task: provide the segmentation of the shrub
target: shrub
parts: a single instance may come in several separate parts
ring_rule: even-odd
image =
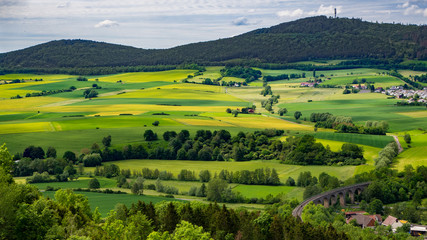
[[[89,182],[89,188],[92,189],[96,189],[100,188],[100,184],[98,180],[96,178],[92,178]]]

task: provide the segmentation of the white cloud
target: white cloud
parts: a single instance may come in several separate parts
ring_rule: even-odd
[[[57,8],[66,8],[70,7],[70,2],[64,2],[66,3],[61,3],[57,5]]]
[[[304,13],[304,11],[302,9],[298,8],[298,9],[291,11],[287,10],[276,12],[277,16],[282,17],[298,17],[303,15]]]
[[[307,14],[312,16],[317,15],[328,15],[326,16],[334,15],[334,10],[336,9],[338,15],[341,11],[342,7],[340,6],[334,6],[332,5],[328,6],[324,6],[322,3],[316,11],[311,11]]]
[[[416,1],[413,5],[410,1],[408,1],[401,5],[396,6],[399,8],[402,8],[403,10],[403,14],[407,16],[416,15],[422,15],[426,17],[427,17],[427,8],[420,7]]]
[[[247,18],[243,17],[240,17],[232,21],[232,24],[237,26],[246,25],[250,25]]]
[[[119,22],[109,20],[106,20],[102,21],[98,23],[94,26],[95,28],[108,27],[106,28],[116,26],[120,25],[117,23]]]
[[[277,16],[282,17],[289,17],[294,18],[304,16],[310,16],[325,15],[329,16],[334,15],[335,8],[337,11],[337,13],[340,13],[342,9],[342,6],[334,6],[332,5],[326,6],[322,5],[320,5],[318,9],[314,11],[305,11],[300,8],[293,10],[294,11],[288,10],[280,11],[276,13]]]

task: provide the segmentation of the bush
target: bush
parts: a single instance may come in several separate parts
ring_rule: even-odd
[[[89,182],[89,188],[92,189],[96,189],[100,188],[100,184],[98,180],[96,178],[92,178]]]
[[[91,153],[93,154],[89,154],[83,157],[83,163],[85,167],[93,167],[101,165],[102,159],[99,153]]]

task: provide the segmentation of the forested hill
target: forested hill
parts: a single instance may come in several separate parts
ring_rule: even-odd
[[[0,54],[0,67],[7,68],[37,68],[127,66],[150,65],[173,65],[192,62],[199,63],[213,63],[224,62],[237,59],[248,59],[261,62],[276,63],[284,63],[296,61],[318,59],[357,58],[410,58],[427,59],[427,26],[392,24],[385,24],[365,22],[359,19],[331,18],[320,16],[302,19],[267,28],[255,30],[235,37],[205,42],[189,44],[169,49],[159,50],[148,50],[112,44],[81,40],[66,40],[54,41],[21,50]]]

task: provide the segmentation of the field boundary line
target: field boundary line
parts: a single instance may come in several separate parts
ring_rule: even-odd
[[[398,147],[398,153],[400,153],[404,150],[403,149],[399,140],[397,136],[396,135],[392,135],[392,136],[394,139],[394,140],[396,143]]]
[[[289,123],[303,126],[308,127],[314,127],[312,126],[303,124],[294,122],[278,117],[271,115],[262,114],[262,116],[266,117],[270,117],[278,119]]]

